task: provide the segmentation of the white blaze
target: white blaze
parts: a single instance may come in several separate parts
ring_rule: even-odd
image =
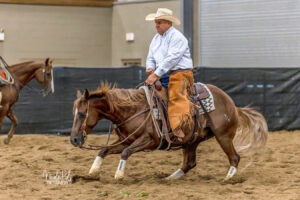
[[[73,124],[75,124],[75,121],[78,111],[77,107],[74,114]]]
[[[53,72],[53,68],[51,71],[52,80],[51,81],[51,90],[53,94],[54,92],[54,81]]]

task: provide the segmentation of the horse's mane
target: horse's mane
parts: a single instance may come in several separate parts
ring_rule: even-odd
[[[36,61],[25,61],[27,62],[18,63],[13,65],[7,66],[10,68],[17,67],[30,64],[30,63],[34,63]]]
[[[89,97],[89,98],[96,97],[100,97],[105,95],[110,106],[111,110],[113,110],[118,106],[126,106],[131,107],[135,106],[139,104],[145,104],[145,102],[146,98],[144,93],[143,90],[131,89],[117,89],[115,83],[113,86],[111,83],[105,82],[101,82],[100,86],[95,90],[90,92]]]
[[[108,91],[113,90],[117,89],[116,88],[116,87],[115,83],[113,86],[111,83],[105,82],[101,82],[99,86],[96,90],[92,91],[90,91],[89,96],[89,98],[101,96],[106,95]]]

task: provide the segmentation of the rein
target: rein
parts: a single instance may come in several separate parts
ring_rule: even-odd
[[[150,111],[146,118],[138,128],[136,128],[134,132],[133,132],[129,135],[123,140],[117,143],[110,145],[95,145],[87,144],[87,146],[81,146],[80,148],[84,149],[93,150],[99,150],[104,147],[113,147],[121,144],[128,140],[131,136],[135,134],[142,126],[144,126],[145,123],[149,118],[151,114],[151,112]],[[136,117],[150,110],[149,108],[144,110],[143,111],[138,113],[139,114],[134,116]],[[127,119],[126,122],[130,121],[132,119],[134,118],[131,118],[131,119]],[[109,139],[105,142],[108,143]],[[119,127],[118,125],[115,129]],[[108,137],[109,138],[110,137],[110,133]]]

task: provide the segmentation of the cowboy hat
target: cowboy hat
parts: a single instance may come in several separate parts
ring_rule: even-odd
[[[180,24],[180,20],[176,17],[173,15],[173,11],[169,9],[165,8],[158,8],[157,12],[155,13],[148,14],[145,19],[147,21],[152,21],[158,19],[162,19],[173,22],[174,24],[178,25]]]

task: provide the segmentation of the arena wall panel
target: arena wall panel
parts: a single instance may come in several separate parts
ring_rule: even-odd
[[[55,59],[53,64],[63,66],[111,66],[111,50],[112,8],[90,7],[32,5],[10,4],[0,4],[0,29],[3,29],[5,34],[5,40],[0,43],[0,55],[5,58],[8,64],[12,64],[34,59],[44,59],[48,57]]]

